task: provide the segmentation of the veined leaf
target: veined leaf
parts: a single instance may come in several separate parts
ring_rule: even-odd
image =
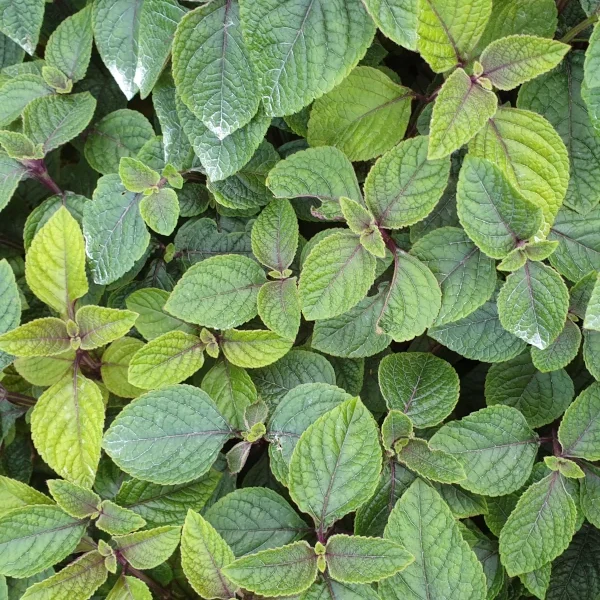
[[[75,518],[81,519],[92,516],[97,516],[100,510],[101,498],[93,491],[76,485],[65,480],[58,479],[48,480],[48,487],[56,503],[68,514]]]
[[[147,585],[138,578],[131,576],[120,576],[116,583],[106,598],[106,600],[152,600],[152,595]]]
[[[284,356],[293,345],[293,341],[282,337],[270,331],[260,330],[240,330],[232,329],[224,332],[221,337],[221,346],[224,356],[235,366],[246,368],[260,368],[275,362]]]
[[[165,526],[137,532],[113,538],[119,551],[134,568],[141,569],[152,569],[164,562],[171,556],[180,543],[181,527],[177,526]]]
[[[398,44],[410,50],[416,50],[417,42],[417,26],[418,0],[365,0],[365,5],[380,30],[388,37]]]
[[[95,306],[83,306],[76,312],[75,319],[79,327],[79,336],[81,340],[81,349],[86,350],[100,347],[126,335],[136,322],[137,314],[131,311],[125,310],[120,310]]]
[[[301,311],[296,278],[289,278],[265,283],[260,289],[257,298],[258,313],[261,319],[269,329],[284,338],[295,340],[299,330],[301,318]]]
[[[123,337],[112,343],[105,351],[102,356],[101,372],[103,383],[112,393],[125,398],[135,398],[145,391],[132,385],[128,381],[128,368],[133,355],[144,345],[141,340],[130,337]]]
[[[0,336],[0,349],[4,352],[18,356],[27,357],[50,356],[65,353],[70,347],[70,338],[64,321],[54,317],[48,317],[31,321]]]
[[[21,163],[14,159],[9,157],[5,152],[0,151],[0,211],[6,206],[13,195],[20,181],[24,178],[27,173],[27,169]]]
[[[574,360],[578,353],[581,345],[582,335],[578,326],[569,319],[567,319],[563,330],[551,345],[543,350],[533,347],[531,350],[531,356],[533,363],[537,369],[543,373],[555,371],[565,367]]]
[[[10,0],[0,0],[0,31],[11,39],[24,49],[28,54],[33,55],[37,45],[44,15],[45,4],[44,0],[32,0],[21,6],[17,6]]]
[[[431,449],[425,440],[417,439],[410,439],[407,444],[397,451],[397,457],[398,461],[404,464],[410,469],[420,475],[430,480],[445,483],[455,483],[466,479],[465,472],[460,462],[451,455],[439,450],[435,450]]]
[[[35,99],[53,94],[54,90],[49,86],[39,74],[33,73],[23,73],[15,77],[2,85],[0,89],[0,126],[5,127],[14,122],[21,114],[27,105]]]
[[[15,509],[33,505],[45,505],[43,504],[53,505],[54,503],[52,499],[33,488],[19,481],[4,476],[0,476],[0,517],[10,512]]]

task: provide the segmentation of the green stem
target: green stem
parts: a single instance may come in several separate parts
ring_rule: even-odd
[[[566,33],[560,41],[564,43],[568,43],[572,41],[580,33],[595,23],[598,19],[598,15],[594,14],[589,17],[575,26]]]

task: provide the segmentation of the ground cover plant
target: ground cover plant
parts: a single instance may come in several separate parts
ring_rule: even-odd
[[[0,0],[0,600],[150,600],[284,598],[307,600],[600,600],[600,32],[598,0],[90,0]]]

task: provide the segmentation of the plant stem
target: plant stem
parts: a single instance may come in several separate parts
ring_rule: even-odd
[[[27,159],[22,161],[28,170],[30,175],[36,179],[56,195],[58,195],[64,198],[64,193],[52,178],[49,173],[43,159]]]
[[[598,19],[598,15],[594,14],[589,17],[575,26],[566,33],[560,41],[564,43],[568,43],[572,41],[580,33],[595,23]]]
[[[36,399],[32,397],[22,394],[15,392],[11,392],[7,390],[4,386],[0,384],[0,400],[6,400],[18,406],[22,407],[29,408],[35,405]]]

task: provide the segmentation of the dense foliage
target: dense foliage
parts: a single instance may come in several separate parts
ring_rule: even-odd
[[[600,47],[599,0],[211,0],[0,0],[0,600],[158,600],[292,597],[299,600],[600,600]]]

